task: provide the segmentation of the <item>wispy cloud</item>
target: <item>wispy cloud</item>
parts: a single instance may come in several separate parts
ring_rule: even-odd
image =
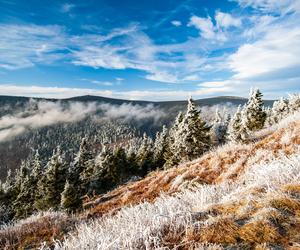
[[[220,28],[238,27],[240,27],[242,24],[241,19],[236,17],[234,17],[230,14],[219,11],[216,14],[215,19],[217,23],[217,27]]]
[[[62,5],[61,8],[61,12],[66,13],[70,12],[75,6],[74,4],[66,3]]]
[[[300,2],[296,0],[234,0],[236,1],[243,7],[250,7],[258,9],[265,12],[269,12],[284,14],[291,12],[296,12],[300,11]]]
[[[39,63],[50,63],[62,59],[64,56],[63,50],[67,49],[65,33],[63,28],[59,26],[49,26],[27,25],[20,25],[0,24],[0,68],[11,70],[22,68],[31,67]]]
[[[193,27],[197,28],[200,32],[200,36],[206,39],[213,41],[218,41],[225,42],[228,38],[225,33],[226,29],[231,28],[229,27],[234,27],[238,28],[241,27],[242,23],[241,19],[237,17],[233,17],[231,14],[222,12],[221,11],[217,11],[214,18],[216,23],[216,25],[214,24],[212,19],[210,16],[206,17],[201,17],[193,15],[190,19],[190,21],[188,24],[189,27]]]
[[[115,77],[117,78],[113,78],[115,79],[111,81],[107,81],[92,79],[82,78],[78,80],[89,82],[96,85],[101,86],[109,86],[120,85],[124,79],[125,78]]]
[[[200,34],[203,38],[208,39],[219,40],[223,41],[227,39],[226,38],[221,32],[217,32],[215,29],[214,25],[210,17],[205,18],[196,16],[192,16],[188,25],[189,26],[193,26],[198,29],[201,33]]]
[[[173,20],[172,22],[171,20],[171,24],[177,27],[181,26],[182,24],[182,22],[177,20]]]
[[[158,122],[161,118],[166,116],[166,113],[164,112],[160,109],[151,104],[149,104],[145,106],[129,104],[123,103],[125,104],[119,105],[112,105],[107,103],[103,103],[103,104],[98,105],[98,108],[102,110],[103,114],[102,118],[111,119],[121,119],[124,121],[138,120],[136,121],[144,120],[148,120],[150,119],[155,121],[153,122]]]

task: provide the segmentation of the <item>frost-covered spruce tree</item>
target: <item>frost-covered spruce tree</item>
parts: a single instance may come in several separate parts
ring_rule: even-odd
[[[70,169],[70,177],[69,181],[73,183],[72,184],[77,186],[80,193],[82,195],[89,191],[89,187],[94,168],[94,157],[91,151],[90,146],[88,140],[85,136],[81,141],[80,147],[78,152]]]
[[[124,148],[122,147],[117,147],[114,149],[113,156],[113,161],[115,176],[115,182],[116,184],[120,184],[129,179],[130,175],[130,167],[127,161],[127,156]]]
[[[281,120],[289,115],[289,101],[288,99],[280,98],[279,100],[274,102],[273,105],[271,112],[271,115],[269,119],[268,120],[271,125],[274,124],[278,123]]]
[[[14,212],[7,192],[4,187],[3,183],[0,180],[0,225],[7,223],[11,220],[12,220],[15,213]]]
[[[16,173],[14,178],[13,179],[13,183],[11,187],[11,199],[14,200],[16,199],[19,194],[21,190],[21,187],[23,183],[29,175],[30,173],[28,161],[22,161],[21,164],[20,168],[16,170]]]
[[[141,176],[143,176],[145,175],[150,171],[154,169],[153,162],[153,142],[151,138],[146,135],[148,134],[144,133],[142,142],[137,154],[137,159]]]
[[[138,167],[137,158],[138,144],[137,140],[131,140],[130,145],[129,145],[127,150],[126,151],[126,156],[129,167],[129,171],[131,174],[132,175],[137,175],[139,174]]]
[[[248,131],[254,131],[262,129],[264,125],[266,118],[266,113],[264,112],[263,105],[262,94],[259,90],[259,89],[255,88],[250,91],[250,94],[249,99],[247,103],[242,112],[242,119]]]
[[[300,94],[293,94],[289,96],[289,109],[290,113],[292,113],[300,111]]]
[[[222,118],[220,113],[218,109],[216,109],[216,114],[210,131],[212,144],[215,145],[219,145],[225,143],[228,124],[228,119],[231,119],[227,117],[227,115],[224,109],[224,117],[226,117],[225,120]]]
[[[60,198],[62,191],[63,193],[66,177],[67,167],[65,162],[64,157],[59,147],[54,151],[52,156],[46,166],[46,170],[42,177],[38,183],[38,190],[39,194],[35,203],[36,207],[40,210],[47,210],[51,208],[58,209],[60,205],[61,198]]]
[[[5,221],[6,223],[6,219],[12,219],[15,213],[14,214],[13,204],[12,204],[16,198],[18,194],[18,189],[17,191],[16,186],[15,177],[12,176],[12,174],[11,170],[8,170],[8,171],[5,182],[2,185],[1,183],[2,190],[0,200],[0,207],[2,204],[2,208],[5,212],[5,215],[3,211],[2,213],[2,217],[0,212],[0,216],[4,223]]]
[[[239,104],[238,108],[230,122],[228,128],[228,138],[229,140],[234,142],[238,142],[242,141],[241,133],[242,129],[242,120],[241,107]]]
[[[176,152],[175,154],[176,146],[175,142],[176,138],[178,138],[181,125],[182,122],[184,118],[184,116],[182,112],[179,112],[172,127],[170,128],[169,132],[169,136],[167,137],[167,141],[166,150],[164,154],[165,164],[164,163],[164,168],[167,169],[174,166],[178,165],[178,164],[180,161],[180,157]]]
[[[25,217],[33,213],[35,209],[33,205],[36,199],[39,192],[38,187],[38,181],[40,180],[42,173],[42,169],[38,151],[37,150],[34,157],[28,164],[28,170],[26,174],[22,176],[22,181],[21,181],[18,195],[13,203],[13,205],[15,209],[16,217],[20,218],[21,217]],[[24,170],[20,171],[23,172]]]
[[[67,180],[66,181],[63,192],[62,191],[61,198],[61,207],[66,210],[66,211],[71,212],[75,211],[81,208],[82,202],[78,192],[74,185]]]
[[[7,193],[6,193],[2,184],[1,182],[0,185],[0,225],[5,224],[3,223],[8,223],[13,217],[14,213],[11,207],[11,205],[8,199],[7,198]]]
[[[18,195],[14,201],[13,204],[14,209],[15,213],[15,217],[19,218],[23,217],[27,217],[29,215],[34,211],[34,207],[33,205],[35,197],[36,187],[35,185],[34,187],[34,182],[32,176],[28,175],[26,175],[20,184],[20,187]]]
[[[272,108],[268,107],[265,107],[264,110],[266,114],[265,127],[267,127],[273,125],[272,116]]]
[[[37,184],[37,182],[40,178],[42,174],[42,164],[40,158],[40,156],[38,150],[36,150],[33,160],[32,159],[30,166],[31,164],[31,175],[36,182]]]
[[[210,132],[210,127],[208,127],[206,123],[202,120],[200,116],[200,112],[197,108],[196,104],[191,97],[190,99],[189,97],[187,110],[185,115],[179,127],[178,133],[174,143],[175,145],[175,151],[179,156],[181,162],[186,161],[192,160],[202,155],[206,151],[208,150],[211,144],[209,132]]]
[[[101,193],[106,191],[114,186],[117,178],[115,170],[113,153],[111,149],[111,148],[106,145],[103,145],[102,148],[101,153],[97,156],[95,160],[95,164],[93,174],[91,181],[91,190],[92,190],[97,193]]]
[[[162,168],[165,163],[165,159],[164,156],[166,152],[168,145],[168,130],[166,126],[163,126],[162,130],[161,132],[157,132],[154,144],[154,157],[153,155],[154,164],[155,168]]]
[[[4,183],[3,184],[3,188],[6,194],[11,193],[14,188],[15,180],[16,179],[12,176],[12,172],[10,168],[7,172],[7,175]]]

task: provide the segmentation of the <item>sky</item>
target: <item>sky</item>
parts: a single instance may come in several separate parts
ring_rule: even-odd
[[[25,0],[0,0],[0,95],[30,96],[64,98],[89,94],[115,98],[156,101],[163,100],[182,100],[191,95],[195,98],[202,98],[216,96],[247,96],[251,87],[258,87],[267,99],[276,98],[300,91],[300,0],[109,0]]]

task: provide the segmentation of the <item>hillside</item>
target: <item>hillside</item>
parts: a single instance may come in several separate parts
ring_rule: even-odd
[[[300,144],[300,127],[299,116],[294,116],[293,121],[276,127],[276,131],[272,133],[275,128],[270,128],[260,132],[257,136],[261,137],[265,133],[269,134],[267,137],[252,144],[243,145],[230,143],[207,154],[197,160],[169,170],[151,173],[148,177],[138,182],[121,187],[93,201],[88,202],[84,205],[90,208],[88,215],[102,214],[121,207],[138,203],[142,201],[153,201],[163,192],[168,194],[172,194],[194,185],[201,184],[215,184],[230,180],[236,180],[245,170],[256,164],[265,163],[276,158],[296,154]],[[289,140],[282,144],[283,139]]]
[[[276,248],[297,249],[300,243],[300,196],[299,177],[300,115],[296,114],[287,118],[270,128],[260,131],[253,136],[253,143],[245,145],[231,143],[215,149],[198,159],[167,170],[154,172],[142,180],[126,184],[106,194],[86,202],[84,212],[73,217],[60,213],[49,213],[38,215],[4,228],[0,231],[0,245],[12,250],[14,246],[38,246],[42,239],[51,242],[54,238],[63,240],[64,232],[73,232],[61,243],[56,243],[56,249],[175,249],[221,249],[226,248],[253,249],[269,249]]]

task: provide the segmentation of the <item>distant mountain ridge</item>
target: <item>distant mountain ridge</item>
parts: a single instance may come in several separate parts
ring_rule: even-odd
[[[111,98],[99,96],[87,95],[69,98],[62,99],[48,98],[30,97],[14,96],[10,96],[0,95],[0,105],[10,104],[15,103],[23,103],[27,102],[31,99],[39,100],[52,101],[57,102],[55,101],[67,102],[71,101],[84,102],[92,102],[107,103],[117,105],[121,105],[125,103],[130,104],[137,105],[135,104],[142,105],[153,104],[153,105],[162,107],[179,106],[186,105],[186,100],[172,101],[151,101],[135,100],[131,100]],[[232,96],[219,96],[215,97],[196,99],[196,102],[201,106],[209,106],[227,103],[231,103],[235,105],[242,105],[247,102],[247,98]],[[266,106],[270,106],[273,104],[274,100],[264,100]]]

